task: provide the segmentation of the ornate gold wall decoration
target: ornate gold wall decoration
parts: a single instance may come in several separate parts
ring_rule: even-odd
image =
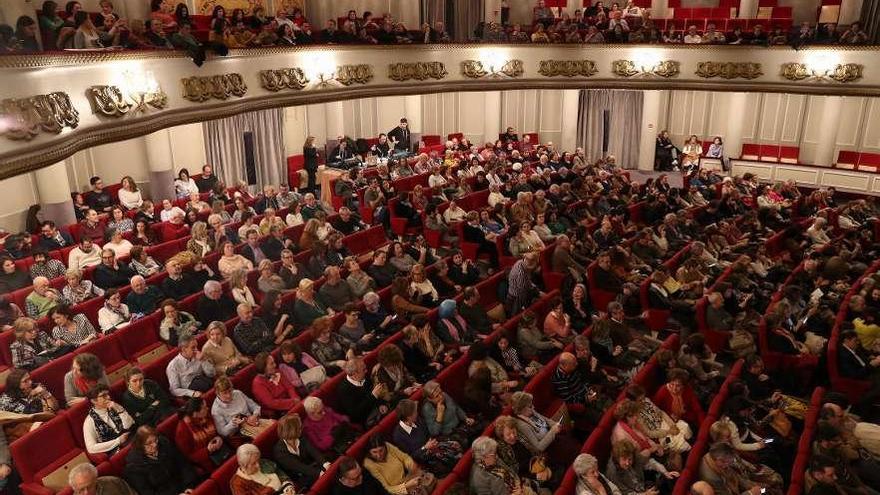
[[[786,79],[794,81],[799,81],[811,77],[812,73],[808,70],[806,65],[801,63],[787,63],[782,65],[782,70],[781,75]]]
[[[266,70],[260,71],[260,77],[262,86],[265,90],[276,92],[285,89],[302,90],[309,82],[301,68],[285,68],[283,69]]]
[[[73,106],[68,95],[63,92],[54,92],[46,95],[38,95],[27,98],[15,98],[5,99],[0,102],[0,133],[13,140],[31,140],[41,132],[53,133],[58,134],[66,127],[73,129],[79,125],[79,113]]]
[[[245,95],[248,89],[242,76],[237,73],[230,73],[221,75],[209,76],[196,76],[182,79],[183,93],[183,98],[196,102],[204,102],[212,98],[222,100],[226,100],[232,96],[241,97]]]
[[[343,65],[337,67],[335,79],[344,86],[349,86],[355,84],[365,84],[373,79],[374,75],[371,65],[365,64],[359,64],[355,65]]]
[[[97,113],[112,117],[120,117],[130,112],[135,113],[147,110],[148,106],[158,109],[164,108],[167,104],[167,96],[162,90],[148,91],[136,91],[126,96],[118,86],[106,85],[94,86],[89,89],[88,95],[93,105],[93,110]]]
[[[668,60],[659,62],[652,67],[646,66],[638,67],[634,61],[628,60],[617,60],[612,63],[612,72],[617,75],[623,77],[631,77],[639,75],[649,76],[654,75],[661,77],[668,78],[677,76],[680,72],[680,62]]]
[[[414,63],[399,63],[389,64],[388,69],[388,77],[395,81],[401,81],[413,80],[422,81],[430,78],[440,80],[444,78],[448,73],[445,68],[445,64],[441,62],[418,62]]]
[[[863,66],[860,64],[839,64],[827,76],[838,82],[843,83],[851,82],[862,78],[863,72]]]
[[[482,61],[472,60],[466,60],[461,62],[462,74],[467,77],[476,79],[486,77],[499,77],[506,76],[512,78],[520,77],[524,72],[522,60],[515,59],[506,61],[501,67],[490,66],[487,71]]]
[[[589,77],[595,75],[598,71],[595,62],[591,60],[542,60],[539,65],[539,73],[547,77],[563,76],[568,77],[574,77],[578,76],[585,77]]]
[[[862,78],[863,72],[863,65],[850,63],[846,64],[837,64],[834,68],[823,71],[818,71],[803,63],[786,63],[782,65],[781,76],[786,79],[793,81],[802,81],[808,79],[824,80],[829,79],[842,83],[852,82]]]
[[[761,64],[749,62],[740,63],[726,62],[700,62],[695,75],[705,78],[710,78],[719,77],[725,79],[734,79],[738,78],[749,79],[755,79],[763,74]]]

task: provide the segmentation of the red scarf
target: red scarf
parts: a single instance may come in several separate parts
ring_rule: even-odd
[[[651,445],[649,439],[644,435],[631,427],[625,421],[619,420],[618,425],[622,427],[623,430],[627,432],[631,439],[638,444],[639,450],[643,450],[650,449]]]
[[[74,377],[74,384],[77,390],[84,395],[93,387],[97,384],[97,380],[90,380],[81,375],[76,374]]]

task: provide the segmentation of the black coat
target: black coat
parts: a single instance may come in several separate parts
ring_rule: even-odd
[[[196,485],[198,478],[195,470],[189,462],[167,438],[159,436],[159,453],[157,459],[152,459],[136,449],[131,449],[126,458],[126,465],[124,471],[124,477],[136,493],[140,495],[177,495]]]
[[[138,274],[130,268],[127,264],[118,261],[116,270],[110,268],[103,264],[98,265],[93,274],[93,282],[100,288],[105,289],[125,286],[129,284],[131,278]]]
[[[291,453],[283,440],[279,439],[273,447],[273,458],[278,465],[290,476],[298,488],[308,488],[312,486],[320,475],[326,461],[323,455],[303,436],[300,439],[298,456]]]
[[[396,140],[395,150],[404,151],[409,151],[411,148],[411,132],[409,128],[404,129],[398,126],[388,132],[387,135],[389,140]]]

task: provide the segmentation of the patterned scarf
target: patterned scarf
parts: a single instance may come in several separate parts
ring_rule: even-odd
[[[90,408],[89,415],[93,420],[100,442],[106,442],[116,439],[124,430],[124,424],[118,412],[112,408],[107,410],[108,415],[113,425],[112,427],[104,421],[94,408]]]

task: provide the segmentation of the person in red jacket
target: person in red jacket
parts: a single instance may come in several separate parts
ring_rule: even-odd
[[[264,413],[268,413],[274,416],[284,414],[301,402],[295,387],[284,375],[279,372],[277,365],[273,356],[266,352],[261,352],[254,358],[254,364],[258,374],[252,380],[252,395],[260,405]]]
[[[171,216],[170,220],[162,224],[162,239],[164,243],[172,240],[183,238],[189,234],[189,226],[184,222],[185,214],[178,212]]]
[[[179,412],[180,419],[177,424],[175,435],[175,444],[184,456],[196,465],[205,473],[211,473],[233,454],[232,450],[218,434],[207,403],[201,397],[192,397]]]
[[[705,414],[693,390],[689,385],[689,375],[687,371],[679,368],[674,368],[667,373],[668,379],[667,383],[660,387],[653,397],[653,402],[676,421],[680,419],[690,424],[692,428],[698,428],[705,418]]]

